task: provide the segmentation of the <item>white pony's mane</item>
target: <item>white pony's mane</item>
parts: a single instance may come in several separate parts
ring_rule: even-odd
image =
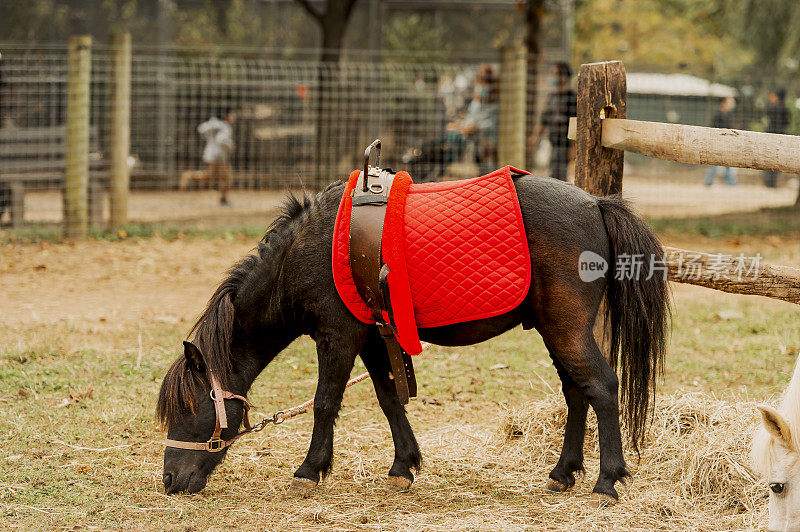
[[[781,403],[778,411],[788,423],[794,449],[800,451],[800,355],[796,362],[792,378],[782,397]],[[753,440],[752,457],[755,470],[764,476],[769,475],[773,464],[775,439],[764,428],[763,423],[760,423]]]

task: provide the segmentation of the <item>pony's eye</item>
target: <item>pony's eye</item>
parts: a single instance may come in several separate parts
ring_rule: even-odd
[[[784,489],[784,483],[770,483],[769,487],[770,487],[771,491],[776,494],[780,494],[783,493]]]

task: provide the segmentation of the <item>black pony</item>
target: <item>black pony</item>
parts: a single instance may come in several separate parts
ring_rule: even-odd
[[[448,347],[479,343],[522,324],[525,329],[536,328],[542,336],[560,378],[568,409],[563,450],[547,484],[550,489],[565,490],[575,485],[575,471],[583,471],[583,444],[588,404],[597,414],[600,441],[600,474],[594,490],[600,500],[616,501],[615,482],[628,476],[622,449],[616,368],[620,367],[623,416],[635,448],[641,441],[651,410],[656,381],[662,368],[669,317],[668,281],[652,269],[652,259],[661,260],[663,249],[647,225],[619,197],[594,197],[574,186],[548,178],[526,176],[514,178],[531,254],[532,282],[525,301],[511,312],[489,319],[420,330],[421,340]],[[355,357],[360,355],[371,376],[378,401],[388,420],[395,447],[395,459],[389,471],[390,486],[408,488],[414,478],[411,469],[421,466],[421,455],[406,414],[395,393],[385,346],[376,328],[362,323],[352,316],[337,294],[332,275],[332,240],[334,220],[345,185],[339,181],[313,197],[289,198],[283,210],[252,254],[235,265],[217,289],[194,328],[194,343],[186,343],[185,353],[169,368],[159,393],[157,414],[173,440],[207,442],[215,427],[215,410],[210,395],[209,371],[217,377],[223,389],[243,396],[266,365],[296,338],[306,333],[316,341],[319,373],[314,406],[314,426],[308,454],[294,475],[294,486],[314,487],[332,464],[334,425]],[[200,491],[226,453],[166,448],[163,479],[167,493]],[[579,276],[579,256],[589,251],[610,266],[606,275],[587,283]],[[222,439],[232,438],[241,422],[244,409],[240,401],[224,401],[230,427],[222,432]],[[593,328],[603,296],[609,351],[603,355],[595,341]],[[640,275],[614,275],[616,259],[634,256],[643,262]]]

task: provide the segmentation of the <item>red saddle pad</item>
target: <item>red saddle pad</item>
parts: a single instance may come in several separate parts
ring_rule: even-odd
[[[414,185],[406,172],[398,173],[389,198],[382,245],[383,258],[389,267],[389,286],[398,340],[407,353],[417,354],[421,351],[417,328],[435,327],[493,317],[515,309],[526,297],[530,284],[531,270],[529,250],[521,212],[511,173],[526,173],[508,166],[474,179]],[[338,293],[350,311],[363,323],[374,323],[372,313],[356,291],[349,265],[349,230],[352,201],[350,194],[358,177],[358,171],[353,171],[338,210],[333,239],[333,274]]]

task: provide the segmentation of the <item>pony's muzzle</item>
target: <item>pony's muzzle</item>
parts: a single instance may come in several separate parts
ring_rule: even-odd
[[[162,480],[166,494],[174,494],[183,492],[196,493],[200,491],[206,486],[207,480],[207,476],[195,469],[184,474],[176,474],[169,472],[163,472]]]

